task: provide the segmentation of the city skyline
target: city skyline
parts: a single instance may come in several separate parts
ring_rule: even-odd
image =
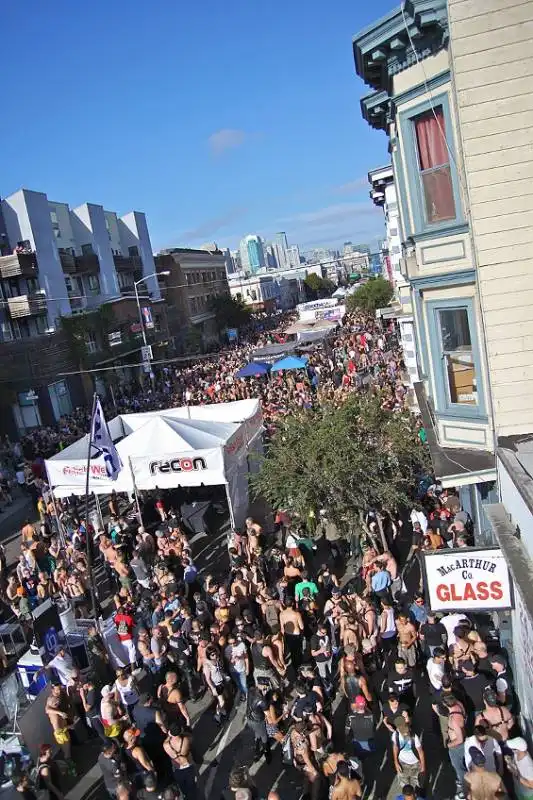
[[[19,63],[6,87],[6,106],[32,108],[32,126],[25,125],[21,114],[2,133],[3,166],[0,195],[5,198],[25,186],[54,198],[68,198],[73,207],[88,200],[125,214],[131,207],[145,210],[155,250],[175,245],[196,247],[211,239],[233,249],[246,231],[256,231],[268,241],[281,229],[304,250],[317,246],[340,246],[345,239],[365,241],[382,233],[382,218],[368,201],[367,171],[387,159],[385,143],[358,123],[357,83],[351,57],[351,33],[394,6],[393,0],[380,0],[370,9],[342,0],[326,21],[319,2],[284,4],[276,0],[267,7],[236,5],[223,11],[212,2],[183,11],[163,1],[158,14],[134,0],[127,15],[99,0],[89,8],[70,6],[61,10],[61,26],[46,10],[24,1],[8,6],[3,22],[6,61],[19,62],[18,43],[20,30],[35,56],[30,62]],[[219,42],[237,40],[242,44],[237,58]],[[68,96],[69,126],[58,111]],[[132,41],[143,42],[133,63],[130,50]],[[174,35],[177,28],[185,34],[176,49]],[[93,59],[93,41],[98,41],[99,59]],[[305,12],[306,36],[301,35],[301,18]],[[62,86],[59,98],[53,94],[53,86]]]

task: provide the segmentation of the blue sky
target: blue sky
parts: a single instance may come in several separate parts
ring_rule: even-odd
[[[255,232],[268,237],[280,229],[303,248],[341,243],[346,239],[363,243],[383,233],[382,214],[368,199],[367,170],[388,161],[386,136],[369,128],[360,115],[359,98],[368,90],[355,74],[350,40],[357,31],[395,7],[393,0],[335,0],[327,5],[321,0],[241,0],[189,2],[185,0],[92,0],[89,4],[62,0],[51,4],[33,0],[5,4],[2,17],[3,119],[0,135],[0,193],[5,196],[21,187],[45,191],[51,199],[77,205],[87,200],[124,214],[133,208],[146,212],[154,249],[171,245],[194,246],[210,240],[233,248],[243,234]]]

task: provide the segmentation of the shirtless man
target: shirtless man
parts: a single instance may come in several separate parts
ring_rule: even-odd
[[[248,536],[248,549],[251,558],[260,545],[260,541],[262,534],[262,527],[249,516],[246,520],[246,529]]]
[[[437,712],[441,726],[441,731],[444,743],[448,750],[450,761],[455,771],[457,786],[462,791],[466,770],[464,762],[464,743],[466,736],[465,728],[466,722],[466,712],[464,706],[452,693],[443,697],[437,707],[433,707]],[[438,711],[439,707],[445,712],[444,716]]]
[[[490,735],[499,742],[506,741],[509,739],[510,731],[515,727],[515,718],[508,708],[500,705],[496,691],[491,687],[487,687],[484,692],[483,696],[485,707],[481,713],[476,716],[475,725],[486,725],[490,731]]]
[[[71,740],[69,730],[72,723],[72,713],[68,699],[65,693],[60,685],[54,685],[46,702],[45,708],[45,712],[50,722],[52,728],[55,741],[61,748],[66,759],[71,760]]]
[[[281,631],[284,636],[286,645],[291,657],[291,664],[296,671],[302,662],[304,624],[302,614],[295,609],[295,604],[294,599],[289,598],[280,613],[280,621]]]
[[[404,659],[408,667],[415,667],[417,660],[417,653],[416,648],[417,636],[417,632],[415,627],[405,612],[401,612],[396,621],[396,625],[398,636],[398,657]]]
[[[351,778],[349,766],[346,761],[338,763],[334,786],[330,795],[331,800],[359,800],[362,796],[362,789],[360,781],[355,778]]]
[[[66,595],[73,600],[75,610],[78,611],[80,616],[85,618],[89,618],[89,613],[86,595],[86,590],[82,580],[76,573],[72,573],[68,578],[64,590]]]
[[[235,599],[240,606],[244,606],[248,605],[249,599],[249,585],[247,581],[245,581],[241,571],[236,571],[234,580],[231,585],[231,597]]]

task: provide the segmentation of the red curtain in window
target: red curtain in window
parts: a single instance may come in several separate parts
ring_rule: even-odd
[[[421,170],[425,170],[449,163],[449,159],[445,139],[445,131],[442,107],[435,108],[435,116],[431,113],[422,116],[415,120],[415,124]]]
[[[445,137],[444,121],[442,107],[437,107],[434,113],[424,114],[415,120],[415,125],[422,184],[426,209],[427,222],[436,223],[448,220],[455,219],[456,215],[448,152]]]

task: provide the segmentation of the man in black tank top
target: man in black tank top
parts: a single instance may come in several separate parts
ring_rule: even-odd
[[[253,673],[256,684],[259,679],[264,678],[277,688],[281,686],[280,678],[277,671],[277,667],[272,649],[266,642],[263,634],[260,630],[256,630],[254,634],[254,640],[251,646],[251,656],[253,667]]]

